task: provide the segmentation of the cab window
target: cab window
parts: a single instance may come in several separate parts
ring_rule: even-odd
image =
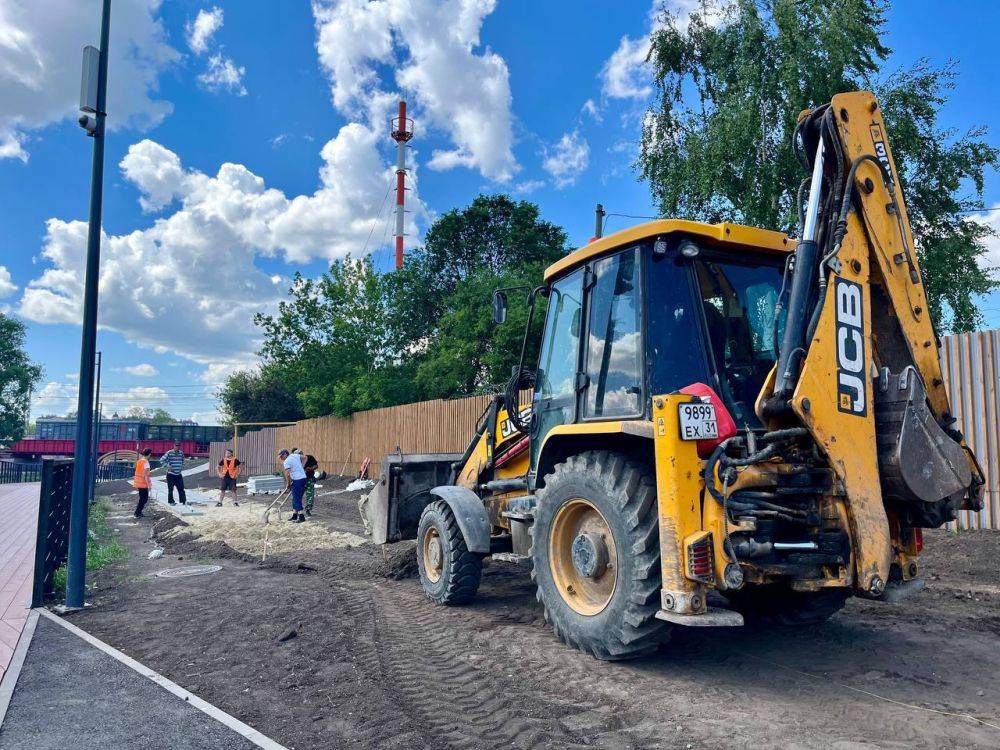
[[[642,412],[642,392],[643,352],[641,344],[641,330],[638,250],[633,249],[593,262],[592,269],[595,278],[588,297],[588,330],[585,372],[587,376],[587,384],[584,415],[591,418],[633,416]]]
[[[738,424],[757,425],[754,403],[776,359],[776,339],[780,340],[781,326],[776,324],[774,314],[781,283],[781,267],[767,264],[746,265],[735,262],[698,259],[693,263],[701,298],[710,347],[723,389],[722,395]]]
[[[534,420],[531,447],[534,459],[547,432],[557,425],[571,423],[575,420],[576,386],[582,328],[582,286],[583,270],[579,269],[553,284],[550,289],[543,338],[540,349],[534,396]]]

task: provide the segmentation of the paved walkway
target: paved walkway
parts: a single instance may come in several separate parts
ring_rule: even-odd
[[[0,573],[0,681],[7,669],[25,624],[30,605],[40,483],[0,484]]]

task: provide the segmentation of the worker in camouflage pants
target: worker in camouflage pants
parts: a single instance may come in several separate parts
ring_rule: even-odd
[[[304,500],[305,516],[311,516],[315,498],[316,473],[318,468],[318,462],[314,456],[307,454],[303,461],[303,465],[306,475],[306,486]]]

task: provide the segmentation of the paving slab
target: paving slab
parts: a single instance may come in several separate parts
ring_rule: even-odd
[[[36,483],[0,484],[0,681],[4,676],[15,650],[29,611],[32,586],[40,484]]]

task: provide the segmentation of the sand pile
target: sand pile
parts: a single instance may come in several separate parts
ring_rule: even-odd
[[[164,532],[163,536],[167,538],[182,534],[194,534],[202,541],[221,541],[238,551],[261,556],[266,549],[266,555],[312,549],[327,549],[359,546],[367,541],[363,537],[347,532],[331,531],[319,522],[292,523],[286,520],[291,511],[284,507],[278,512],[272,510],[269,517],[270,523],[264,524],[263,519],[268,503],[260,501],[242,503],[238,508],[228,504],[222,508],[211,506],[197,506],[198,515],[179,514],[188,525],[175,527]]]

